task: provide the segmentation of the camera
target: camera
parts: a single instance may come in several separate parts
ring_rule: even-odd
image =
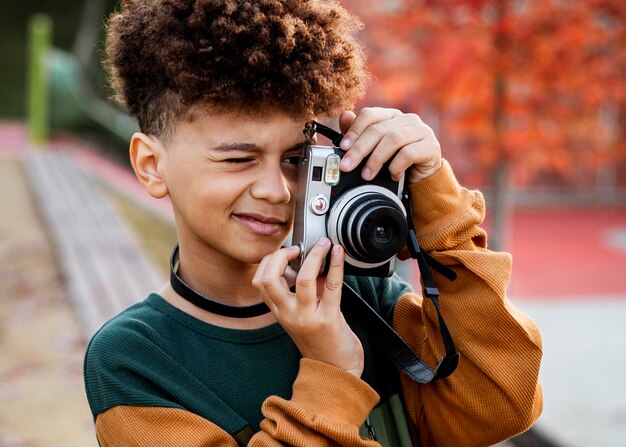
[[[407,213],[401,199],[403,191],[404,177],[397,182],[392,179],[386,164],[372,180],[366,181],[360,176],[367,159],[363,160],[359,166],[349,172],[341,172],[339,165],[345,151],[335,146],[306,145],[298,167],[298,181],[296,211],[292,243],[300,246],[300,256],[291,263],[291,267],[297,271],[312,248],[320,238],[327,237],[335,244],[340,244],[345,250],[344,275],[388,277],[393,274],[396,255],[406,243],[408,230]],[[327,259],[321,271],[326,272],[329,264]],[[333,140],[333,144],[339,144],[337,140]]]

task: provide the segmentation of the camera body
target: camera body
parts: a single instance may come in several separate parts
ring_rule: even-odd
[[[298,167],[298,188],[292,244],[300,246],[300,256],[290,264],[297,271],[312,248],[320,238],[327,237],[335,244],[340,244],[345,250],[344,274],[360,276],[389,276],[394,272],[395,256],[405,244],[408,231],[407,214],[401,199],[403,191],[404,177],[399,182],[392,180],[387,163],[372,180],[366,181],[360,176],[367,159],[363,160],[359,166],[347,173],[340,171],[339,164],[345,152],[337,147],[309,145],[304,148],[304,155]],[[328,258],[321,271],[328,271]]]

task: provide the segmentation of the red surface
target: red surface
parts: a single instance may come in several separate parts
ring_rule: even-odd
[[[507,295],[514,300],[547,300],[626,299],[626,208],[543,208],[539,209],[517,209],[511,216],[506,250],[513,255],[513,267]],[[620,237],[611,236],[619,232]],[[488,229],[488,224],[483,226]]]
[[[510,251],[513,256],[513,274],[509,290],[510,296],[530,298],[534,297],[567,298],[626,297],[626,244],[620,244],[610,237],[611,232],[621,232],[626,239],[626,209],[562,209],[518,210],[513,215],[510,231]]]

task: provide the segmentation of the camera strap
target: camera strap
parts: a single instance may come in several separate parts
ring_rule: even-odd
[[[248,318],[263,315],[270,312],[270,308],[263,302],[247,306],[234,306],[211,299],[194,290],[193,288],[183,281],[179,274],[179,246],[177,243],[172,252],[170,259],[170,283],[174,291],[180,296],[194,305],[207,311],[219,315],[236,318]]]
[[[412,350],[394,329],[347,283],[343,284],[342,310],[357,315],[362,323],[366,325],[374,343],[378,345],[387,355],[400,371],[416,382],[425,384],[434,380],[447,377],[454,372],[458,364],[460,356],[455,347],[454,342],[441,312],[438,290],[429,267],[429,263],[450,280],[454,280],[457,276],[453,271],[428,256],[420,249],[411,217],[409,220],[409,231],[407,244],[413,258],[417,261],[423,284],[423,296],[432,302],[437,313],[442,342],[445,350],[445,355],[434,369],[425,364]],[[409,199],[409,217],[412,212]]]
[[[446,353],[434,370],[428,366],[413,351],[393,328],[348,284],[344,282],[342,292],[342,309],[359,317],[360,321],[366,325],[369,333],[373,335],[372,339],[399,369],[414,381],[425,384],[437,379],[447,377],[452,374],[458,365],[460,355],[457,351],[450,333],[441,312],[439,297],[439,292],[435,284],[429,265],[449,280],[456,280],[456,273],[452,270],[435,260],[420,249],[417,239],[412,219],[412,203],[407,187],[403,195],[403,202],[407,211],[409,231],[407,238],[407,245],[412,256],[417,262],[423,285],[423,296],[432,302],[437,313],[442,342]],[[344,135],[338,131],[311,120],[303,130],[308,142],[316,132],[331,140],[338,147]]]

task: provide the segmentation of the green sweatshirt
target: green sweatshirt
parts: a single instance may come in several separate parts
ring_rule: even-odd
[[[94,417],[118,405],[175,408],[190,411],[212,421],[233,435],[258,430],[262,417],[261,408],[264,401],[272,394],[289,400],[298,371],[301,355],[292,340],[278,323],[257,330],[241,330],[218,327],[198,320],[176,308],[154,292],[145,300],[127,309],[105,325],[93,338],[88,348],[85,363],[85,381],[88,397]],[[390,438],[388,446],[395,446],[400,438],[395,425],[388,429],[383,422],[390,408],[389,398],[400,395],[400,383],[395,369],[368,339],[366,329],[358,321],[358,316],[348,315],[347,320],[363,344],[366,362],[362,378],[382,397],[372,423],[379,440]],[[397,298],[410,290],[410,286],[395,275],[391,278],[346,278],[365,298],[375,296],[374,291],[385,291],[378,300],[370,300],[380,313],[390,315]],[[400,428],[406,431],[405,421]]]

